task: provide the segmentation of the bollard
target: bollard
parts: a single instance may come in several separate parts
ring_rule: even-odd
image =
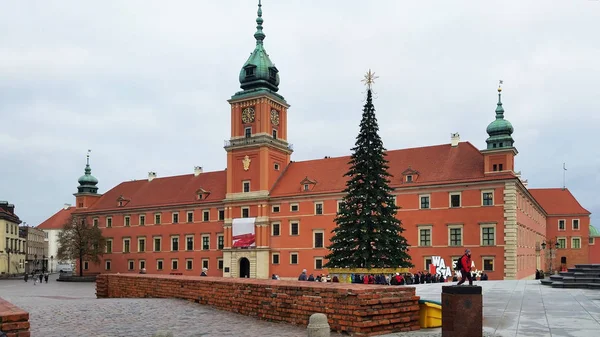
[[[161,331],[157,331],[153,336],[154,337],[173,337],[173,333],[168,331],[164,331],[160,330]]]
[[[479,286],[452,285],[454,286],[442,286],[442,337],[462,337],[466,336],[473,337],[481,337],[483,334],[483,311],[482,288]]]
[[[330,337],[330,327],[328,323],[327,315],[320,313],[316,313],[311,315],[309,319],[309,323],[307,329],[308,333],[308,337]]]

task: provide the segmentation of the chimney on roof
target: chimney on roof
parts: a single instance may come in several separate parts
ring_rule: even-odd
[[[195,166],[194,169],[194,176],[197,176],[201,174],[202,172],[203,174],[203,168],[200,166]]]
[[[64,210],[66,210],[70,208],[71,206],[71,204],[67,203],[65,203],[63,207]]]
[[[8,204],[7,207],[7,211],[12,214],[14,214],[14,208],[15,208],[14,204]]]
[[[457,147],[460,141],[460,137],[459,133],[451,133],[451,146],[453,147]]]
[[[153,180],[155,177],[156,179],[156,172],[148,172],[148,180],[149,182]]]

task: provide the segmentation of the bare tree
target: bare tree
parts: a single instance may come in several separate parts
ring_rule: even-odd
[[[83,277],[83,260],[95,262],[99,262],[105,248],[106,240],[102,235],[101,230],[97,227],[89,224],[84,217],[75,216],[71,216],[68,221],[64,224],[63,229],[59,235],[58,242],[59,246],[57,254],[59,259],[68,259],[72,260],[77,259],[79,262],[79,275]]]

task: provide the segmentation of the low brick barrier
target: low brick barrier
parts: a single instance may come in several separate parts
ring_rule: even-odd
[[[0,331],[6,334],[7,337],[29,337],[30,335],[29,313],[17,307],[11,303],[0,298]]]
[[[285,322],[304,326],[308,324],[310,315],[317,313],[326,313],[332,330],[349,333],[354,336],[372,336],[396,332],[405,332],[419,329],[419,297],[415,295],[415,288],[410,287],[335,283],[248,279],[140,274],[103,274],[98,276],[96,283],[96,294],[98,298],[173,298],[184,299],[224,310],[271,321]]]

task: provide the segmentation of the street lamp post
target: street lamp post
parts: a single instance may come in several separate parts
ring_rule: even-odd
[[[51,269],[50,272],[51,274],[53,271],[53,262],[54,256],[52,256],[54,255],[50,256],[51,261],[50,268]]]
[[[6,249],[8,264],[7,274],[10,275],[10,254],[12,253],[12,249],[10,248],[6,248]]]
[[[541,248],[544,249],[548,246],[549,249],[548,254],[550,258],[549,270],[549,274],[552,274],[553,270],[553,261],[554,255],[557,249],[560,248],[560,244],[556,238],[554,239],[550,239],[547,244],[545,241],[541,243]]]

